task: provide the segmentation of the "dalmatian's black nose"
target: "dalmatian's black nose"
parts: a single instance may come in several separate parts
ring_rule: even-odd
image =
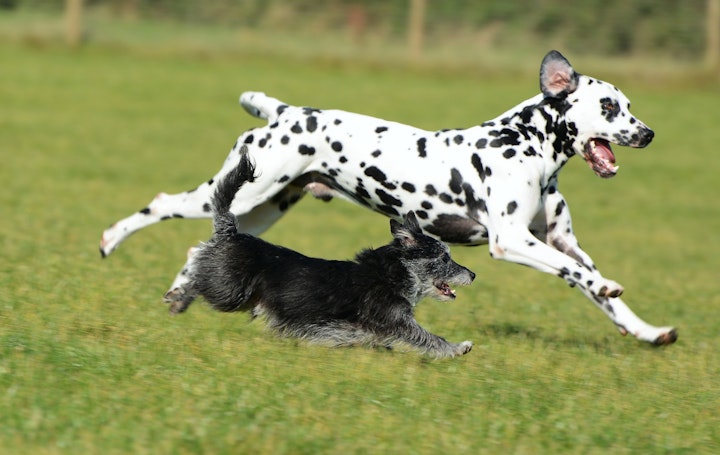
[[[654,131],[649,128],[644,128],[640,130],[639,135],[639,146],[642,147],[646,146],[653,140],[654,136]]]

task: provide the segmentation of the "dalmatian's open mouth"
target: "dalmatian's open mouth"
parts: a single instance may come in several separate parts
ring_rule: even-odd
[[[599,177],[608,178],[615,176],[619,167],[614,165],[615,161],[615,156],[612,151],[610,144],[607,140],[596,138],[591,138],[586,144],[584,148],[584,158],[588,165]]]
[[[440,297],[446,299],[456,299],[456,291],[452,289],[447,283],[440,281],[434,283]]]

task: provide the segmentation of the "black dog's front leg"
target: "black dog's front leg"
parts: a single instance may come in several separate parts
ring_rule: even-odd
[[[453,357],[463,355],[467,353],[472,349],[473,343],[470,341],[464,341],[460,343],[452,343],[439,336],[429,332],[421,326],[412,318],[406,318],[393,329],[396,338],[417,348],[427,354],[438,358],[445,357]]]

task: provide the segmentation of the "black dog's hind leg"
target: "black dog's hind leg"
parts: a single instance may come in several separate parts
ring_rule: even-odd
[[[164,301],[169,304],[169,312],[172,314],[180,314],[187,310],[187,309],[198,295],[197,292],[192,289],[192,282],[189,282],[182,286],[174,288],[173,290],[167,292],[164,296]]]

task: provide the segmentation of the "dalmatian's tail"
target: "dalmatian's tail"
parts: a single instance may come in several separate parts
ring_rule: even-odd
[[[253,182],[255,179],[255,167],[250,159],[247,147],[245,144],[240,151],[240,163],[230,171],[218,184],[212,199],[212,204],[215,235],[221,237],[230,237],[238,233],[235,222],[236,218],[230,211],[231,204],[239,188],[248,182]]]
[[[250,114],[255,117],[268,120],[269,123],[274,123],[286,107],[288,105],[261,92],[245,92],[240,95],[239,101],[242,107]]]

